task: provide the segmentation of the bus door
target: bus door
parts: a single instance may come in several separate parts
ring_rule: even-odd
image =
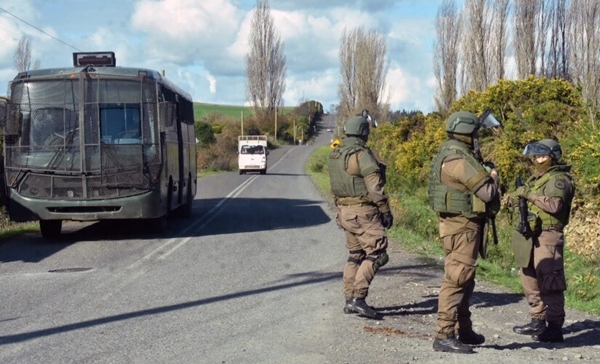
[[[182,132],[182,123],[185,119],[184,111],[185,109],[182,104],[179,95],[176,96],[177,104],[177,118],[176,123],[177,127],[178,161],[178,204],[183,204],[184,195],[185,177],[184,172],[185,168],[184,147],[185,147]]]

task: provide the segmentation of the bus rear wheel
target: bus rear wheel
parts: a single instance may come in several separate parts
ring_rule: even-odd
[[[192,191],[193,186],[191,177],[189,177],[189,178],[186,191],[185,203],[180,207],[180,216],[184,218],[189,218],[192,216],[192,212],[193,200],[194,199]]]
[[[55,238],[59,236],[61,232],[62,224],[62,220],[39,220],[40,228],[41,233],[44,238]]]

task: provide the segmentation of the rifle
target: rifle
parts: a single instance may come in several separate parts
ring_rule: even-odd
[[[528,221],[528,213],[527,200],[523,197],[519,197],[519,203],[520,221],[518,226],[517,231],[521,234],[527,239],[533,235]],[[520,175],[516,179],[516,187],[518,188],[524,185],[523,184]]]

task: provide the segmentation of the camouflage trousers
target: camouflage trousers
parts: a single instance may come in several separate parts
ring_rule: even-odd
[[[458,234],[446,236],[442,238],[445,253],[444,276],[438,299],[438,314],[436,326],[436,338],[443,339],[453,336],[456,330],[467,330],[472,328],[471,313],[469,309],[471,299],[475,286],[475,277],[479,247],[481,239],[479,232],[470,230]]]
[[[529,306],[529,315],[533,318],[546,320],[547,322],[562,326],[565,318],[565,303],[564,292],[567,287],[564,272],[563,251],[564,237],[563,233],[555,230],[543,231],[539,237],[540,238],[534,239],[533,249],[528,267],[521,268],[520,275],[523,290]]]
[[[343,272],[344,295],[347,300],[354,297],[363,298],[367,296],[370,285],[376,273],[373,267],[373,261],[368,259],[377,256],[380,252],[384,252],[387,249],[388,241],[385,229],[382,224],[381,219],[381,214],[376,206],[369,205],[363,206],[358,205],[354,206],[338,206],[338,213],[336,217],[336,223],[345,231],[346,247],[349,252],[349,256]]]

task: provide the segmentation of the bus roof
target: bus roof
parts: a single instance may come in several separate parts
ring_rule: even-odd
[[[191,96],[185,91],[170,81],[159,72],[151,69],[130,67],[90,67],[87,72],[100,75],[138,78],[141,73],[145,73],[146,77],[156,79],[159,83],[164,85],[168,88],[183,96],[191,101]],[[30,80],[34,79],[70,77],[70,76],[81,72],[87,67],[66,67],[64,68],[54,68],[30,70],[24,71],[17,74],[13,81],[24,79]]]

